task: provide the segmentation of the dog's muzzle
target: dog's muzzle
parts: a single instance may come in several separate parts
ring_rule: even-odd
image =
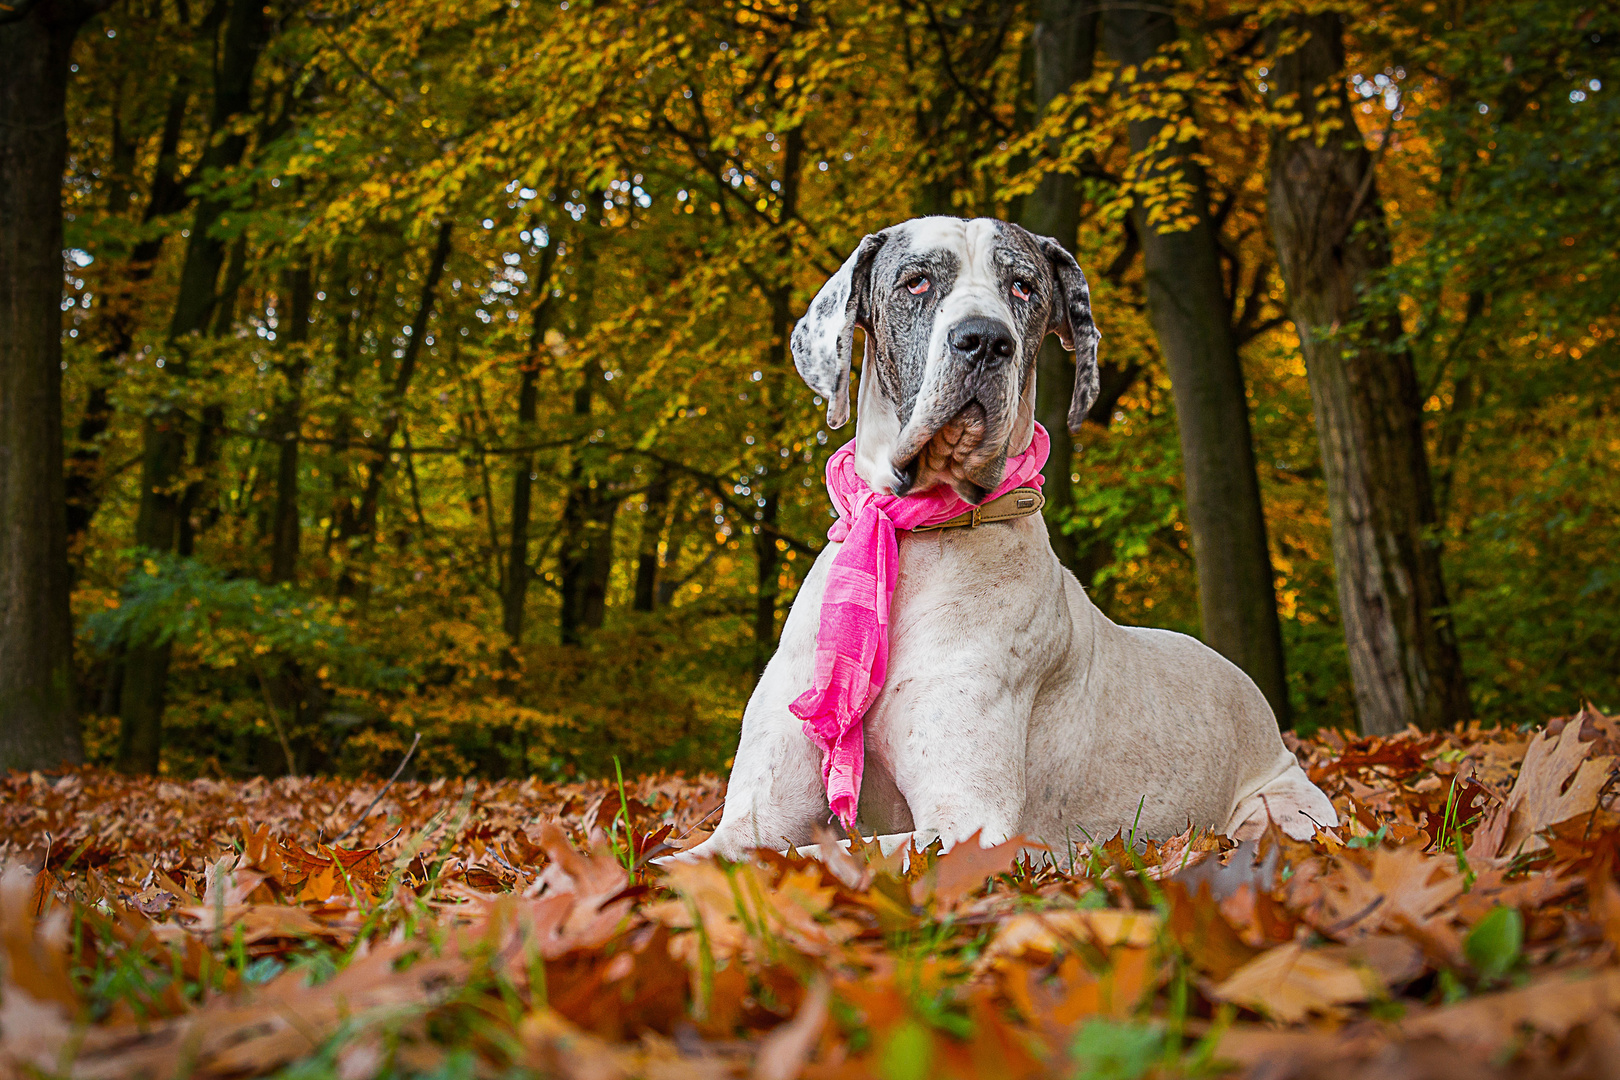
[[[997,367],[1011,360],[1016,355],[1016,343],[1010,328],[998,320],[981,316],[961,320],[948,331],[945,341],[951,357],[971,368],[977,369]]]

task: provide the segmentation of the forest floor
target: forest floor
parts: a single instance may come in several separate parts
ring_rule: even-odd
[[[1620,723],[1590,710],[1529,733],[1485,728],[1356,740],[1329,734],[1297,745],[1310,776],[1330,794],[1346,823],[1306,844],[1274,834],[1247,846],[1192,832],[1157,845],[1115,836],[1062,869],[1017,862],[1013,846],[885,858],[872,849],[815,860],[762,853],[754,863],[659,866],[650,857],[697,842],[714,821],[724,785],[712,777],[650,776],[619,784],[453,781],[393,784],[364,818],[382,783],[315,779],[167,782],[86,770],[58,776],[10,774],[0,801],[0,1075],[365,1077],[382,1076],[732,1077],[945,1077],[1258,1075],[1280,1077],[1609,1076],[1620,1070],[1620,820],[1612,787]]]

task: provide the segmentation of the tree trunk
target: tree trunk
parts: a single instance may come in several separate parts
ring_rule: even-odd
[[[311,268],[307,259],[288,274],[286,294],[280,300],[283,307],[281,323],[283,340],[292,354],[282,367],[287,386],[277,406],[272,430],[278,440],[277,489],[271,536],[272,549],[269,580],[274,583],[295,581],[301,537],[299,495],[299,433],[301,421],[301,392],[308,359],[304,349],[308,339],[313,286]]]
[[[586,631],[600,628],[605,620],[606,597],[611,567],[613,529],[618,502],[604,491],[578,484],[572,491],[564,513],[565,536],[571,543],[559,554],[562,600],[560,614],[560,638],[563,644],[582,645]]]
[[[62,191],[67,149],[65,102],[72,43],[88,11],[75,4],[46,2],[0,20],[0,298],[0,770],[48,768],[82,761],[82,745],[74,698],[61,398]]]
[[[1183,463],[1204,641],[1244,670],[1259,687],[1284,727],[1291,719],[1271,562],[1257,477],[1243,373],[1230,323],[1231,310],[1208,208],[1207,178],[1194,157],[1201,151],[1195,142],[1172,143],[1152,164],[1149,175],[1178,174],[1191,189],[1192,227],[1171,232],[1151,223],[1140,199],[1132,214],[1142,245],[1150,316],[1171,377]],[[1178,36],[1174,16],[1159,6],[1108,6],[1101,19],[1109,53],[1121,64],[1137,67],[1140,81],[1162,79],[1168,69],[1150,63]],[[1129,137],[1134,153],[1146,151],[1171,119],[1147,118],[1129,123]]]
[[[686,503],[677,503],[669,523],[667,540],[664,544],[664,554],[656,585],[656,607],[662,609],[670,606],[678,589],[684,582],[678,573],[680,555],[695,523]]]
[[[560,588],[559,637],[563,645],[581,645],[588,630],[599,628],[605,619],[606,597],[612,562],[612,531],[619,503],[588,463],[589,443],[586,436],[591,420],[597,384],[604,379],[599,365],[593,361],[585,365],[573,399],[573,413],[578,443],[571,452],[558,555]],[[591,218],[587,218],[573,250],[577,251],[574,288],[580,298],[571,311],[570,337],[576,343],[584,339],[592,324],[598,251]],[[584,203],[594,206],[600,204],[600,189],[587,190]]]
[[[358,511],[346,530],[346,535],[364,537],[368,543],[375,534],[378,506],[383,482],[390,469],[392,442],[403,424],[405,401],[435,306],[437,289],[451,250],[452,223],[447,218],[439,226],[434,249],[424,275],[417,311],[411,327],[411,334],[393,378],[389,396],[389,409],[369,443],[370,458],[368,475]]]
[[[659,548],[668,518],[671,482],[670,469],[661,465],[649,485],[645,497],[645,507],[639,548],[633,607],[635,611],[651,612],[658,606]]]
[[[528,537],[532,506],[533,478],[536,460],[533,454],[517,455],[512,477],[512,504],[506,569],[502,599],[503,628],[513,646],[521,644],[524,629],[527,591],[533,573],[528,560]],[[517,438],[524,441],[532,436],[537,418],[538,380],[538,357],[532,357],[522,372],[519,393]]]
[[[521,645],[526,619],[526,596],[533,572],[528,553],[533,487],[536,459],[532,452],[515,456],[512,475],[512,504],[507,556],[501,600],[504,630],[513,646]],[[535,301],[532,306],[529,357],[522,369],[519,391],[516,438],[521,444],[531,441],[536,433],[538,398],[538,377],[546,349],[545,336],[553,306],[551,275],[561,241],[553,239],[547,246],[534,278]]]
[[[101,436],[107,431],[113,416],[109,394],[114,375],[113,361],[128,353],[133,343],[133,306],[139,301],[135,294],[150,278],[167,234],[160,232],[139,242],[130,254],[121,283],[109,272],[102,281],[99,325],[102,341],[77,432],[76,444],[68,458],[67,477],[68,540],[71,547],[87,532],[101,501]],[[158,217],[178,212],[189,199],[179,178],[178,149],[190,94],[185,77],[180,77],[172,91],[161,136],[148,202],[141,216],[141,225],[149,225]],[[120,184],[118,194],[109,194],[109,212],[117,214],[126,208],[127,194]]]
[[[186,485],[180,499],[175,550],[180,556],[191,557],[195,552],[197,539],[218,517],[216,493],[216,470],[225,439],[225,410],[221,403],[209,403],[202,408],[197,427],[191,471],[197,478]]]
[[[768,293],[771,305],[769,342],[760,369],[770,377],[759,384],[759,401],[771,419],[761,445],[775,449],[781,441],[785,418],[783,408],[773,400],[773,390],[783,378],[792,379],[793,364],[789,338],[795,321],[792,309],[793,234],[785,226],[797,216],[805,141],[802,127],[794,126],[785,133],[780,198],[777,208],[777,232],[774,242],[780,284]],[[753,675],[756,681],[776,649],[781,557],[775,527],[779,515],[780,487],[783,475],[780,457],[772,456],[764,473],[753,477],[753,490],[762,498],[755,511],[752,532],[756,569]]]
[[[328,428],[342,436],[341,444],[333,447],[323,462],[330,484],[327,525],[322,552],[324,558],[330,558],[332,547],[340,538],[346,538],[356,508],[350,495],[350,463],[347,451],[354,428],[354,401],[353,388],[358,362],[358,327],[368,319],[380,287],[381,273],[366,275],[363,262],[360,269],[351,271],[349,247],[340,247],[334,255],[331,297],[337,301],[335,314],[338,321],[332,332],[334,357],[331,385],[340,397]],[[335,584],[341,593],[344,585],[344,575],[338,574]]]
[[[558,635],[564,645],[582,645],[585,632],[603,625],[612,556],[612,533],[618,502],[602,480],[591,475],[583,454],[576,448],[569,474],[569,489],[564,508],[559,563],[561,594]],[[582,374],[583,381],[574,398],[574,416],[586,422],[591,415],[594,382],[602,375],[593,363]]]
[[[1272,94],[1293,97],[1302,125],[1274,136],[1270,188],[1271,228],[1305,358],[1328,491],[1338,592],[1361,728],[1366,734],[1388,734],[1411,724],[1430,730],[1465,719],[1472,714],[1450,617],[1434,527],[1436,517],[1414,368],[1396,311],[1371,311],[1360,302],[1364,287],[1391,262],[1385,218],[1374,183],[1374,161],[1361,139],[1343,81],[1344,55],[1340,15],[1286,17],[1270,29],[1274,53],[1285,29],[1297,35],[1290,51],[1273,59]],[[1310,130],[1324,121],[1336,121],[1338,129],[1319,141]]]
[[[146,418],[143,428],[142,476],[135,534],[136,545],[159,553],[174,550],[178,541],[188,548],[195,533],[189,518],[197,496],[181,489],[178,482],[187,447],[184,418],[178,409],[162,405]],[[199,165],[198,175],[235,167],[246,151],[247,138],[232,121],[251,107],[254,72],[271,30],[263,6],[255,0],[232,0],[216,74],[210,121],[210,140]],[[230,208],[230,198],[216,190],[200,197],[190,232],[164,360],[170,378],[186,378],[188,343],[207,329],[216,304],[216,284],[226,256],[225,242],[210,233],[220,217]],[[120,768],[127,772],[156,773],[160,760],[162,715],[170,649],[168,644],[130,646],[124,658],[125,673],[120,704]],[[198,436],[197,459],[206,463],[213,458],[224,413],[214,408],[206,411]]]
[[[619,510],[619,501],[604,491],[590,487],[575,487],[575,498],[566,516],[575,543],[562,564],[562,605],[561,636],[563,644],[582,644],[587,630],[599,630],[608,616],[608,579],[612,572],[612,526]]]
[[[1082,542],[1076,544],[1075,564],[1070,567],[1080,585],[1105,614],[1112,614],[1111,588],[1100,592],[1096,588],[1097,577],[1114,561],[1114,547],[1112,538],[1087,533]],[[1121,366],[1103,360],[1099,364],[1099,392],[1086,421],[1106,431],[1111,425],[1118,401],[1135,383],[1142,373],[1142,366],[1134,361]],[[1054,422],[1066,423],[1066,413],[1054,416]]]
[[[1037,418],[1050,437],[1050,455],[1043,472],[1052,546],[1062,564],[1078,575],[1084,568],[1075,536],[1062,530],[1073,508],[1073,440],[1067,425],[1075,375],[1073,357],[1064,350],[1053,335],[1046,336],[1037,359]],[[1034,85],[1034,118],[1037,123],[1051,101],[1074,84],[1091,78],[1095,51],[1096,9],[1092,0],[1042,0],[1033,35]],[[1053,238],[1073,252],[1078,238],[1081,202],[1075,176],[1064,173],[1049,173],[1024,200],[1021,223],[1032,232]]]
[[[581,465],[571,475],[571,487],[563,518],[563,545],[559,553],[559,567],[561,583],[560,640],[565,645],[582,645],[586,631],[600,628],[605,618],[606,596],[611,569],[612,534],[618,503],[602,486],[590,487]]]

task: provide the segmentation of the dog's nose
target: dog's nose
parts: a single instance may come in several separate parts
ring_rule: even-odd
[[[985,317],[975,317],[961,321],[951,328],[947,336],[947,342],[952,350],[973,364],[995,364],[1011,358],[1015,351],[1015,343],[1010,329],[998,320]]]

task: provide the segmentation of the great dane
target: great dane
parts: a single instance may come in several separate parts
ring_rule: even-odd
[[[1195,639],[1167,630],[1119,626],[1104,616],[1055,556],[1039,513],[991,524],[900,534],[886,682],[864,715],[865,779],[860,788],[858,828],[865,834],[910,834],[919,847],[938,837],[947,847],[977,833],[986,846],[1020,834],[1059,853],[1124,829],[1163,839],[1195,825],[1245,839],[1264,831],[1268,817],[1297,839],[1338,823],[1334,809],[1284,745],[1268,702],[1241,669]],[[1086,280],[1074,257],[1058,242],[997,220],[926,217],[868,235],[812,302],[791,339],[796,368],[826,404],[829,427],[847,420],[854,329],[865,331],[865,355],[859,381],[855,471],[875,491],[907,496],[945,483],[976,505],[1000,484],[1008,458],[1025,452],[1035,435],[1036,353],[1049,331],[1077,355],[1070,428],[1076,430],[1098,394],[1097,341]],[[723,815],[713,835],[685,855],[739,857],[752,848],[809,845],[830,818],[821,754],[788,706],[811,686],[822,601],[835,542],[814,563],[785,622],[779,646],[747,704]]]

